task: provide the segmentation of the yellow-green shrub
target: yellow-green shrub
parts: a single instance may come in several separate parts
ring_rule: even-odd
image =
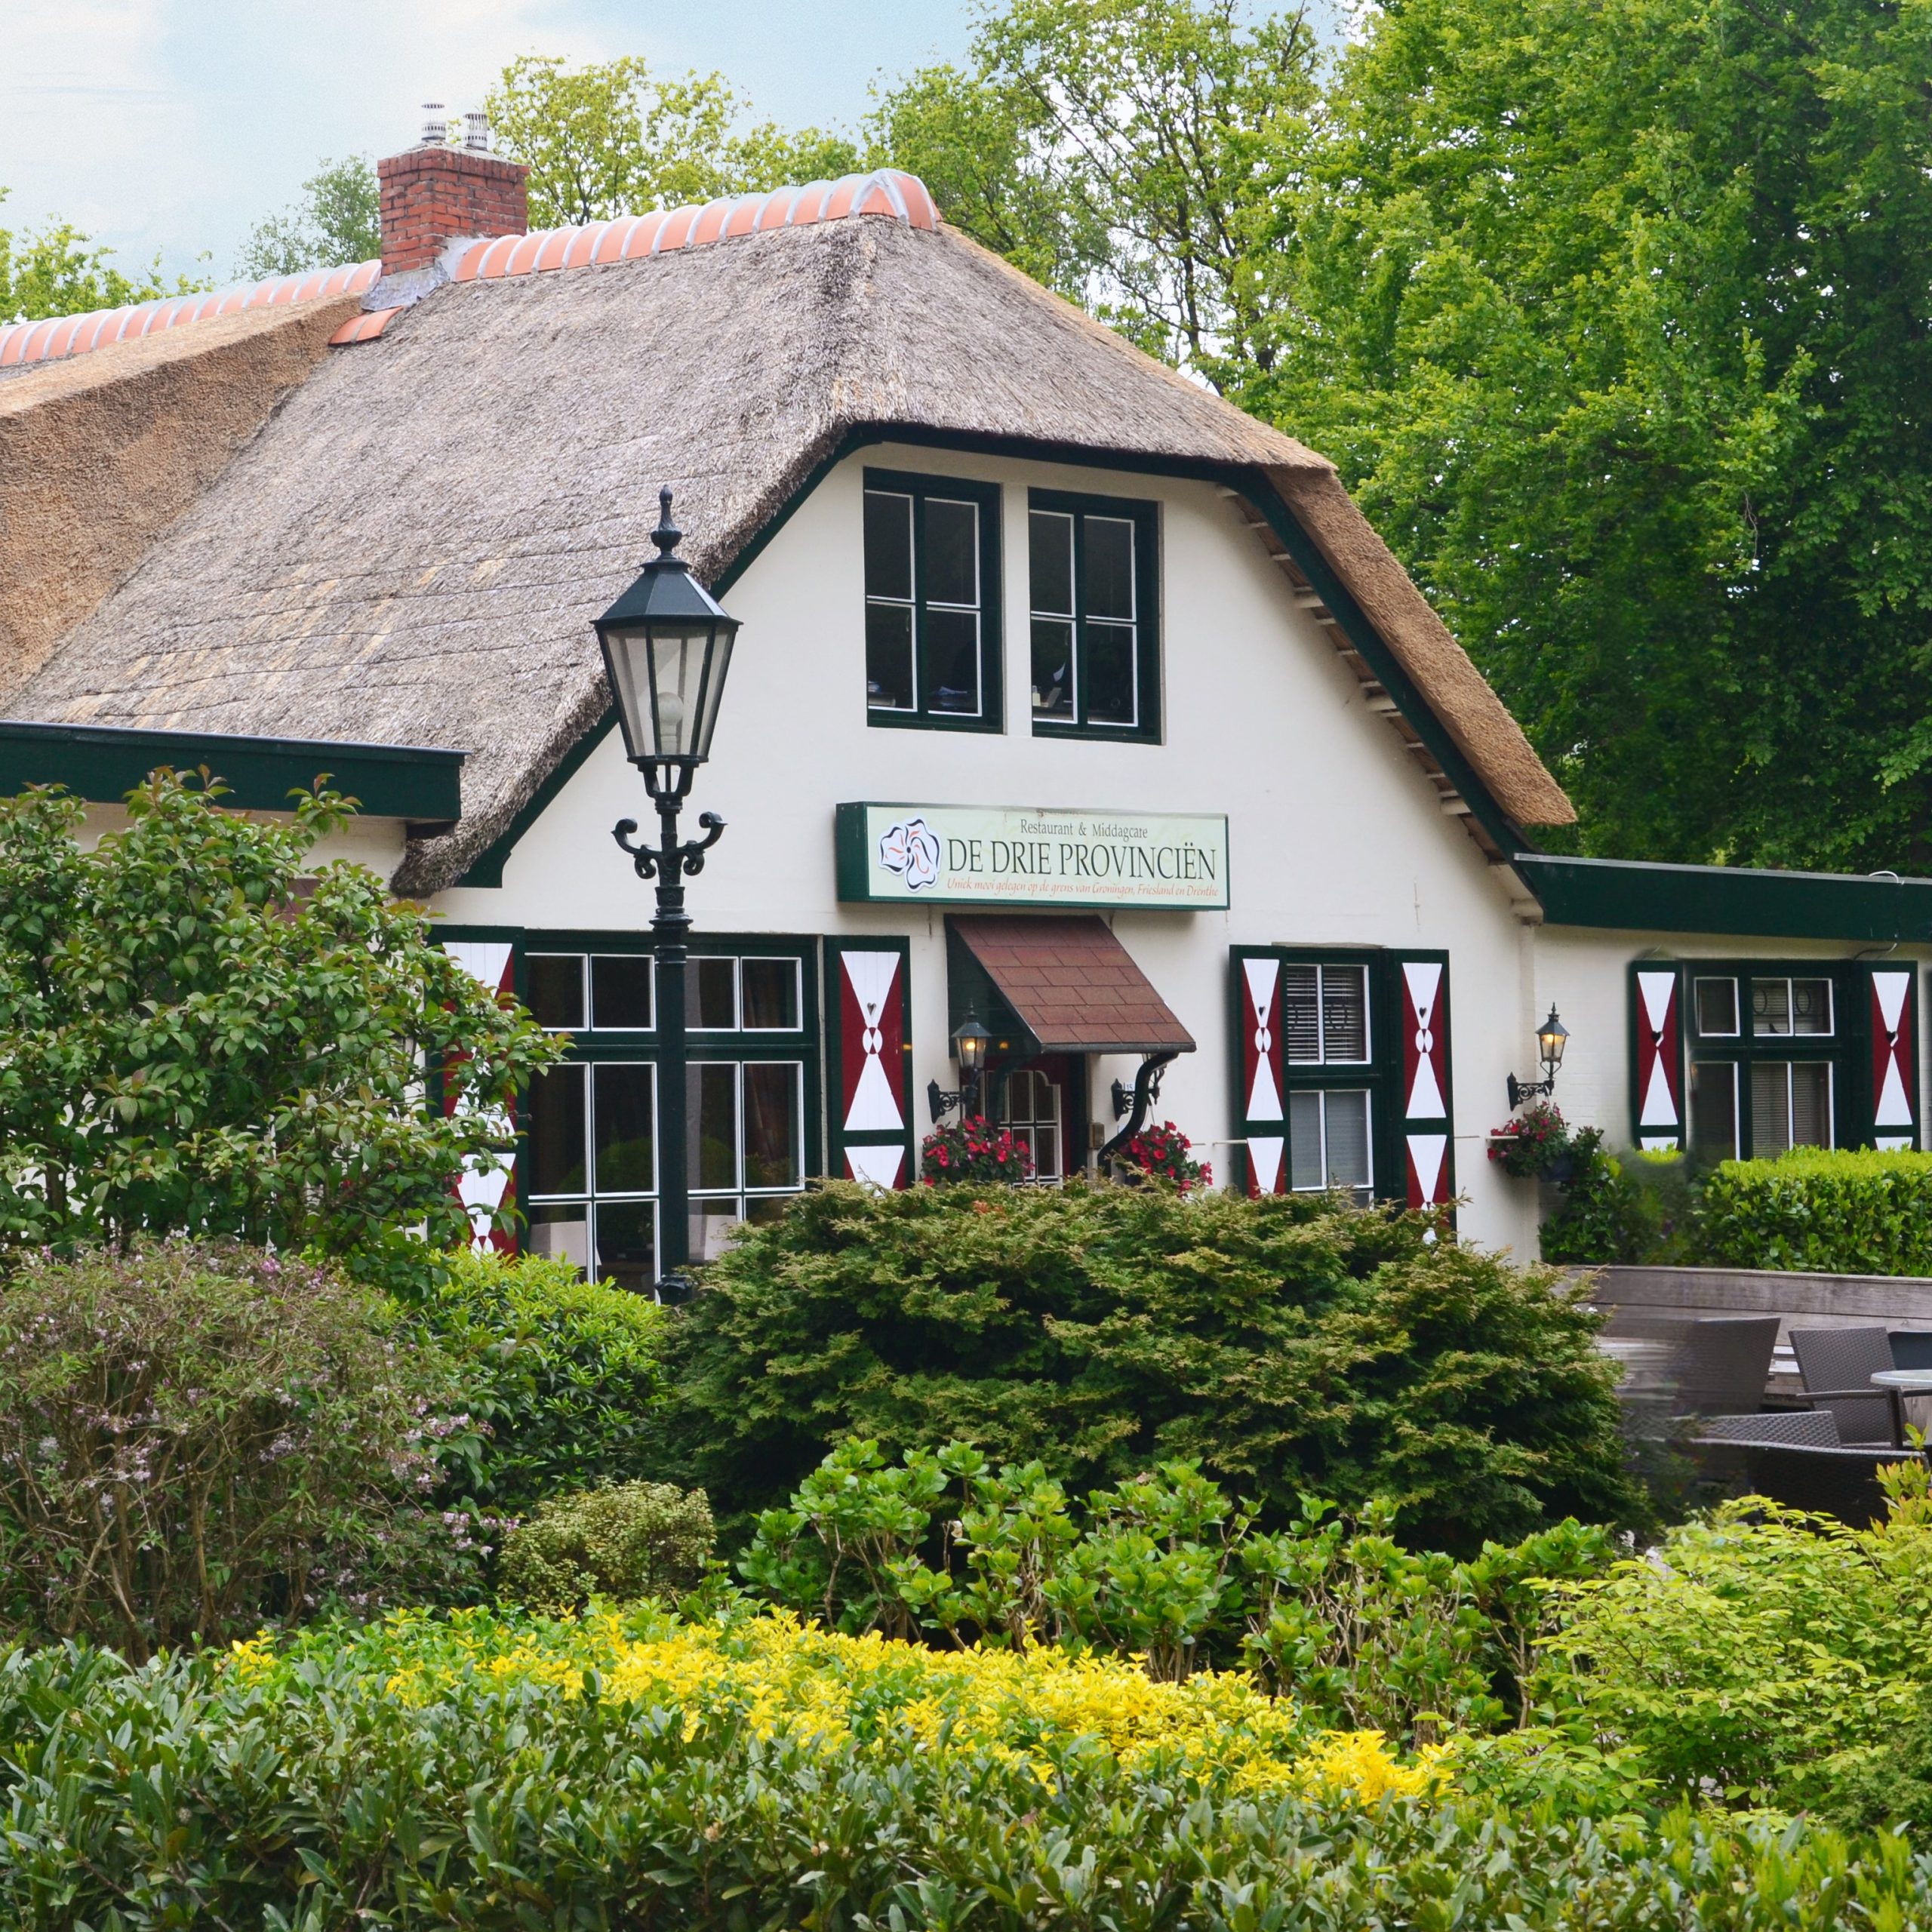
[[[595,1596],[623,1602],[678,1596],[694,1589],[701,1580],[715,1540],[711,1512],[703,1491],[687,1492],[669,1484],[641,1482],[605,1487],[552,1499],[509,1532],[504,1545],[500,1573],[501,1593],[507,1600],[539,1610],[562,1611],[580,1608]]]

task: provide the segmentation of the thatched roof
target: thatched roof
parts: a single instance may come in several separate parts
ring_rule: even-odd
[[[601,664],[587,619],[625,586],[646,555],[660,483],[673,486],[694,568],[715,579],[851,436],[899,429],[1019,440],[1050,449],[1240,466],[1304,491],[1337,521],[1346,500],[1327,461],[1188,383],[953,232],[869,214],[768,231],[634,260],[448,285],[393,318],[380,339],[330,354],[5,707],[23,718],[454,746],[469,751],[459,827],[414,845],[397,884],[424,893],[451,883],[492,843],[605,709]],[[1364,523],[1340,543],[1314,532],[1359,596],[1506,812],[1527,823],[1567,818],[1569,807],[1503,708]]]

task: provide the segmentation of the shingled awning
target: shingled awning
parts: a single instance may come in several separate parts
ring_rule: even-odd
[[[954,1004],[976,991],[957,982],[983,979],[1032,1041],[1032,1052],[1168,1053],[1193,1051],[1196,1043],[1103,920],[1090,915],[1038,916],[955,915],[947,921],[952,958],[968,971],[952,973]],[[981,1012],[998,1032],[1000,1017]]]

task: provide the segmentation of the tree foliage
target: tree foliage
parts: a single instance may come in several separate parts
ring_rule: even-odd
[[[1298,13],[1249,14],[1223,0],[1014,0],[983,22],[965,69],[931,69],[888,91],[868,128],[875,150],[923,174],[947,216],[987,245],[1334,459],[1366,510],[1512,708],[1580,806],[1582,847],[1604,854],[1860,869],[1932,865],[1932,732],[1922,694],[1932,652],[1932,14],[1854,0],[1409,0],[1364,14],[1359,40],[1326,72]]]
[[[945,65],[918,72],[884,94],[867,125],[873,155],[921,174],[949,219],[1063,293],[1079,300],[1142,346],[1222,382],[1272,365],[1275,349],[1261,258],[1277,233],[1280,200],[1299,177],[1318,95],[1318,44],[1301,11],[1250,20],[1235,0],[1014,0],[981,19],[966,71]]]
[[[1343,69],[1306,189],[1267,271],[1281,350],[1240,396],[1328,454],[1573,792],[1590,851],[1669,859],[1924,869],[1932,758],[1924,694],[1932,638],[1932,305],[1924,267],[1932,242],[1932,13],[1836,0],[1796,7],[1760,0],[1411,0],[1380,15]]]
[[[257,223],[242,246],[235,267],[238,276],[253,279],[352,264],[375,259],[380,254],[380,190],[375,167],[367,155],[352,155],[339,161],[325,159],[304,184],[297,202]]]
[[[534,227],[577,223],[709,200],[717,196],[843,174],[857,165],[857,152],[850,140],[810,128],[792,134],[768,122],[743,127],[743,103],[719,75],[688,74],[679,79],[658,79],[642,60],[632,56],[574,69],[558,57],[524,56],[509,63],[485,100],[500,152],[528,167],[529,211]]]
[[[1549,1518],[1625,1520],[1641,1507],[1625,1479],[1613,1374],[1593,1346],[1597,1317],[1543,1275],[1426,1235],[1424,1218],[1356,1209],[1324,1197],[1180,1196],[1170,1188],[934,1189],[884,1195],[830,1183],[744,1238],[707,1270],[706,1289],[670,1327],[671,1426],[682,1479],[701,1484],[726,1520],[783,1502],[835,1441],[862,1436],[895,1451],[960,1438],[1000,1462],[1041,1461],[1049,1476],[1084,1487],[1131,1478],[1155,1462],[1187,1457],[1280,1521],[1310,1491],[1353,1509],[1380,1495],[1397,1503],[1404,1536],[1446,1549],[1521,1535]]]
[[[180,1231],[346,1252],[413,1223],[444,1241],[468,1238],[471,1226],[453,1185],[466,1163],[488,1159],[506,1131],[503,1112],[520,1085],[558,1051],[521,1009],[501,1004],[435,943],[424,915],[393,901],[374,874],[343,862],[304,875],[310,848],[349,815],[349,803],[331,794],[299,796],[287,821],[253,819],[220,809],[220,785],[162,772],[129,795],[128,823],[86,850],[75,841],[85,808],[60,791],[36,789],[0,803],[0,1241],[63,1244]],[[429,1079],[441,1080],[450,1111],[429,1103]]]
[[[165,276],[159,254],[144,269],[128,275],[114,264],[112,250],[92,242],[70,223],[54,219],[30,233],[0,228],[0,323],[82,313],[206,290],[214,285],[208,279]],[[0,187],[0,202],[8,192]]]

